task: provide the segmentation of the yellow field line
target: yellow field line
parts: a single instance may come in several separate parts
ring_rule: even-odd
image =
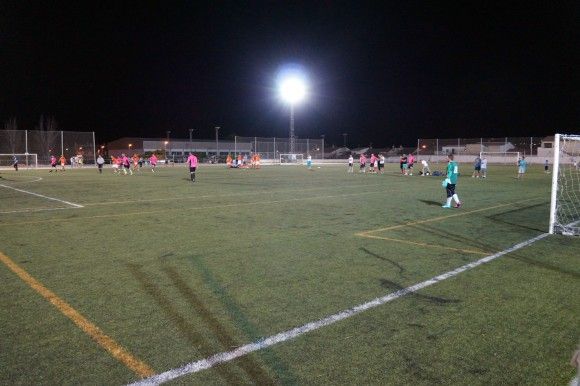
[[[114,357],[139,376],[143,378],[151,376],[155,374],[153,370],[146,364],[132,355],[115,341],[104,333],[95,325],[88,320],[65,301],[47,288],[23,269],[7,256],[0,252],[0,260],[11,270],[33,289],[47,300],[74,323]]]
[[[529,199],[513,202],[501,204],[489,207],[483,208],[467,211],[461,211],[458,213],[432,218],[410,222],[402,224],[390,226],[385,228],[375,229],[359,232],[355,234],[362,237],[363,237],[371,233],[381,232],[424,223],[432,222],[454,217],[464,216],[470,214],[489,210],[503,207],[521,203],[529,201],[538,199],[544,197],[535,197]]]
[[[492,252],[486,252],[478,250],[472,250],[449,247],[440,245],[423,243],[405,240],[379,236],[369,235],[358,235],[361,237],[376,239],[385,240],[403,243],[409,244],[416,245],[429,248],[435,248],[451,250],[475,254],[487,255]]]

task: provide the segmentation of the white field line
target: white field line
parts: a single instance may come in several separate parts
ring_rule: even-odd
[[[83,205],[78,204],[51,197],[32,192],[12,187],[7,185],[1,184],[0,185],[0,186],[20,192],[27,194],[33,195],[39,197],[50,200],[60,202],[75,208],[83,208]]]
[[[136,382],[130,385],[157,385],[190,374],[199,372],[246,355],[298,337],[307,333],[335,323],[384,304],[437,283],[448,279],[505,255],[530,245],[539,240],[549,235],[545,233],[517,244],[500,252],[485,257],[411,286],[386,295],[329,316],[271,336],[245,345],[231,351],[219,353],[204,359],[192,362],[182,366]]]
[[[35,212],[46,211],[52,211],[61,210],[76,209],[76,207],[56,207],[54,208],[25,208],[17,210],[5,211],[0,211],[0,214],[25,213]]]

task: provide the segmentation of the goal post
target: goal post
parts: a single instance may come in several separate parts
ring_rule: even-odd
[[[493,164],[494,163],[499,164],[517,164],[517,162],[520,158],[520,152],[486,152],[484,151],[479,154],[480,159],[487,158],[489,163]]]
[[[0,168],[4,169],[13,167],[14,159],[15,155],[18,161],[18,166],[24,168],[32,168],[36,169],[38,166],[38,158],[37,154],[33,153],[6,153],[4,154],[0,154]]]
[[[549,234],[557,233],[565,235],[580,235],[580,135],[572,135],[556,134],[554,138],[554,158],[552,170],[552,180],[550,213]]]
[[[304,157],[303,154],[297,153],[282,153],[279,158],[280,160],[280,165],[302,165],[304,161]]]

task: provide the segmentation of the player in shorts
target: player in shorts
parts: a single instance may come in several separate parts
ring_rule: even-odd
[[[455,200],[456,204],[455,208],[461,208],[462,204],[455,190],[458,179],[459,174],[458,165],[454,160],[454,154],[448,154],[447,176],[442,185],[446,188],[447,198],[446,203],[442,207],[446,209],[451,208],[451,204],[452,200]]]
[[[51,155],[50,160],[51,166],[51,170],[48,171],[51,172],[54,170],[54,172],[57,172],[57,158],[53,155]]]
[[[403,155],[400,160],[401,173],[404,175],[407,175],[408,173],[408,164],[407,162],[408,160],[406,155]]]
[[[158,159],[157,158],[155,154],[154,155],[153,153],[149,159],[150,164],[152,173],[153,172],[155,172],[155,167],[156,169]]]
[[[487,174],[487,162],[488,164],[487,158],[484,157],[481,161],[480,172],[481,172],[481,176],[482,178],[486,178]]]
[[[379,158],[378,163],[378,171],[382,174],[384,174],[384,169],[385,159],[384,155],[380,154],[378,158]]]
[[[413,154],[410,153],[408,156],[408,169],[409,175],[413,176],[412,175],[413,169],[415,159],[413,155]]]
[[[187,159],[187,163],[189,166],[190,173],[190,177],[192,182],[195,182],[195,174],[198,163],[198,159],[197,158],[194,154],[190,152],[188,157]]]
[[[365,173],[366,171],[366,156],[363,154],[361,154],[359,160],[360,166],[359,173]]]

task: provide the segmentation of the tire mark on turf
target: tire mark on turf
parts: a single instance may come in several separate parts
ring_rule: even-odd
[[[224,349],[230,349],[240,346],[240,343],[235,340],[227,330],[205,305],[203,302],[187,284],[173,267],[166,267],[161,268],[187,302],[193,307],[196,312],[206,323]],[[248,356],[239,359],[240,366],[252,380],[255,384],[264,385],[272,385],[276,384],[262,367],[261,363],[258,363]]]
[[[263,335],[248,319],[244,313],[227,292],[227,291],[214,276],[209,268],[204,265],[200,256],[190,256],[189,260],[201,274],[205,282],[222,303],[236,324],[252,341],[261,338]],[[297,384],[297,380],[282,361],[278,358],[272,350],[265,350],[259,352],[263,359],[276,373],[282,384]]]
[[[170,299],[163,295],[158,285],[152,280],[148,276],[142,269],[142,265],[131,263],[126,264],[130,272],[149,296],[158,304],[167,316],[174,324],[191,345],[200,350],[203,355],[210,355],[215,351],[210,342],[207,341],[202,334],[198,333],[198,328],[183,316],[179,312],[171,303]],[[235,384],[239,383],[239,377],[227,368],[219,365],[216,369],[223,379],[230,384]]]

